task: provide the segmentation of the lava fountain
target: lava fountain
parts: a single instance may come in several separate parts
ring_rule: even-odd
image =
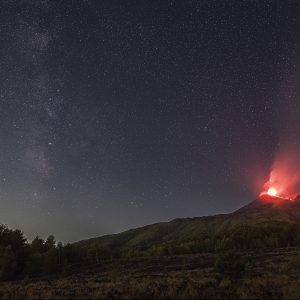
[[[300,185],[300,171],[299,164],[295,163],[291,156],[281,157],[274,162],[273,166],[268,179],[263,186],[262,191],[259,196],[259,199],[269,201],[283,200],[287,200],[291,201],[295,199],[299,195]]]
[[[263,190],[258,197],[260,200],[267,201],[285,200],[292,201],[298,196],[298,193],[289,193],[287,189],[284,189],[284,188],[281,184],[277,182],[272,184],[269,180],[264,185]]]
[[[274,197],[278,195],[276,194],[278,194],[276,189],[274,187],[270,187],[267,191],[267,194]]]

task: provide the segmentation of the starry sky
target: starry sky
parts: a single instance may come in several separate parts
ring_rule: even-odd
[[[181,217],[190,217],[230,212],[254,199],[267,179],[275,156],[290,147],[298,150],[297,137],[300,131],[299,67],[300,25],[299,1],[290,1],[138,0],[69,0],[10,0],[0,2],[0,140],[0,221],[14,228],[21,228],[30,240],[37,235],[45,237],[53,233],[57,239],[66,242],[123,231],[130,228]]]

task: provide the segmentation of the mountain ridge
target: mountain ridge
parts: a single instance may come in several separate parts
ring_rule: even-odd
[[[196,217],[190,218],[179,218],[166,222],[160,222],[128,230],[120,233],[93,238],[79,241],[73,244],[83,248],[93,246],[107,252],[117,252],[123,255],[147,255],[166,254],[170,252],[170,248],[178,249],[176,251],[182,252],[184,248],[194,251],[209,251],[214,248],[226,237],[238,230],[255,230],[259,227],[270,230],[278,230],[289,226],[289,224],[296,224],[300,226],[300,196],[292,201],[274,197],[268,196],[267,202],[265,198],[258,198],[248,204],[233,212],[226,214],[219,214],[211,216]]]

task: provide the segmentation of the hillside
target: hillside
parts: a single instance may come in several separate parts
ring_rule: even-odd
[[[20,230],[11,230],[4,226],[0,227],[0,299],[167,299],[175,299],[180,295],[180,299],[294,299],[299,295],[300,245],[300,198],[290,201],[274,197],[262,197],[232,213],[198,218],[177,219],[170,222],[158,223],[112,235],[82,241],[72,244],[56,244],[53,236],[49,236],[45,241],[37,237],[31,243],[27,242]]]
[[[86,240],[71,244],[56,243],[53,236],[49,236],[45,241],[37,236],[30,244],[19,230],[12,230],[3,225],[0,228],[0,280],[25,278],[26,276],[35,277],[47,276],[55,274],[64,274],[75,266],[82,268],[88,265],[112,260],[159,256],[171,256],[185,254],[212,254],[223,253],[228,250],[237,252],[260,251],[272,251],[279,248],[288,248],[300,246],[300,203],[299,198],[291,201],[273,197],[260,198],[232,213],[205,217],[178,219],[168,222],[158,223],[112,235]]]
[[[279,198],[267,196],[268,198],[260,198],[232,213],[205,217],[178,219],[167,222],[158,223],[135,229],[130,230],[117,234],[104,236],[81,241],[76,243],[77,246],[84,248],[94,246],[103,251],[117,252],[123,255],[142,255],[173,254],[189,252],[208,252],[214,250],[221,241],[224,245],[224,237],[229,237],[237,231],[244,230],[251,231],[264,230],[279,231],[291,229],[300,225],[300,199],[299,197],[292,201],[283,200]],[[295,230],[295,234],[299,231]]]

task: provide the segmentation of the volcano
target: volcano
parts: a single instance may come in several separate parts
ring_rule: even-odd
[[[188,245],[202,245],[194,249],[203,249],[209,251],[216,248],[216,244],[228,239],[234,234],[240,230],[246,230],[253,232],[259,232],[263,239],[271,235],[276,236],[280,231],[281,237],[285,235],[284,231],[289,231],[289,235],[298,234],[300,239],[300,195],[291,200],[275,196],[265,195],[262,197],[260,196],[255,200],[234,212],[227,214],[190,218],[175,219],[171,221],[153,224],[119,233],[80,241],[75,244],[79,247],[85,248],[94,245],[102,249],[106,249],[111,253],[130,253],[136,255],[154,255],[164,253],[170,253],[167,247],[175,247],[175,249],[182,249]],[[239,234],[238,238],[243,238],[243,233]],[[252,239],[257,239],[254,233]]]
[[[256,200],[236,211],[228,215],[228,218],[234,220],[238,218],[240,222],[245,223],[253,222],[258,223],[262,221],[278,221],[295,222],[300,224],[300,196],[296,196],[293,200],[275,196],[265,195],[260,195]]]

